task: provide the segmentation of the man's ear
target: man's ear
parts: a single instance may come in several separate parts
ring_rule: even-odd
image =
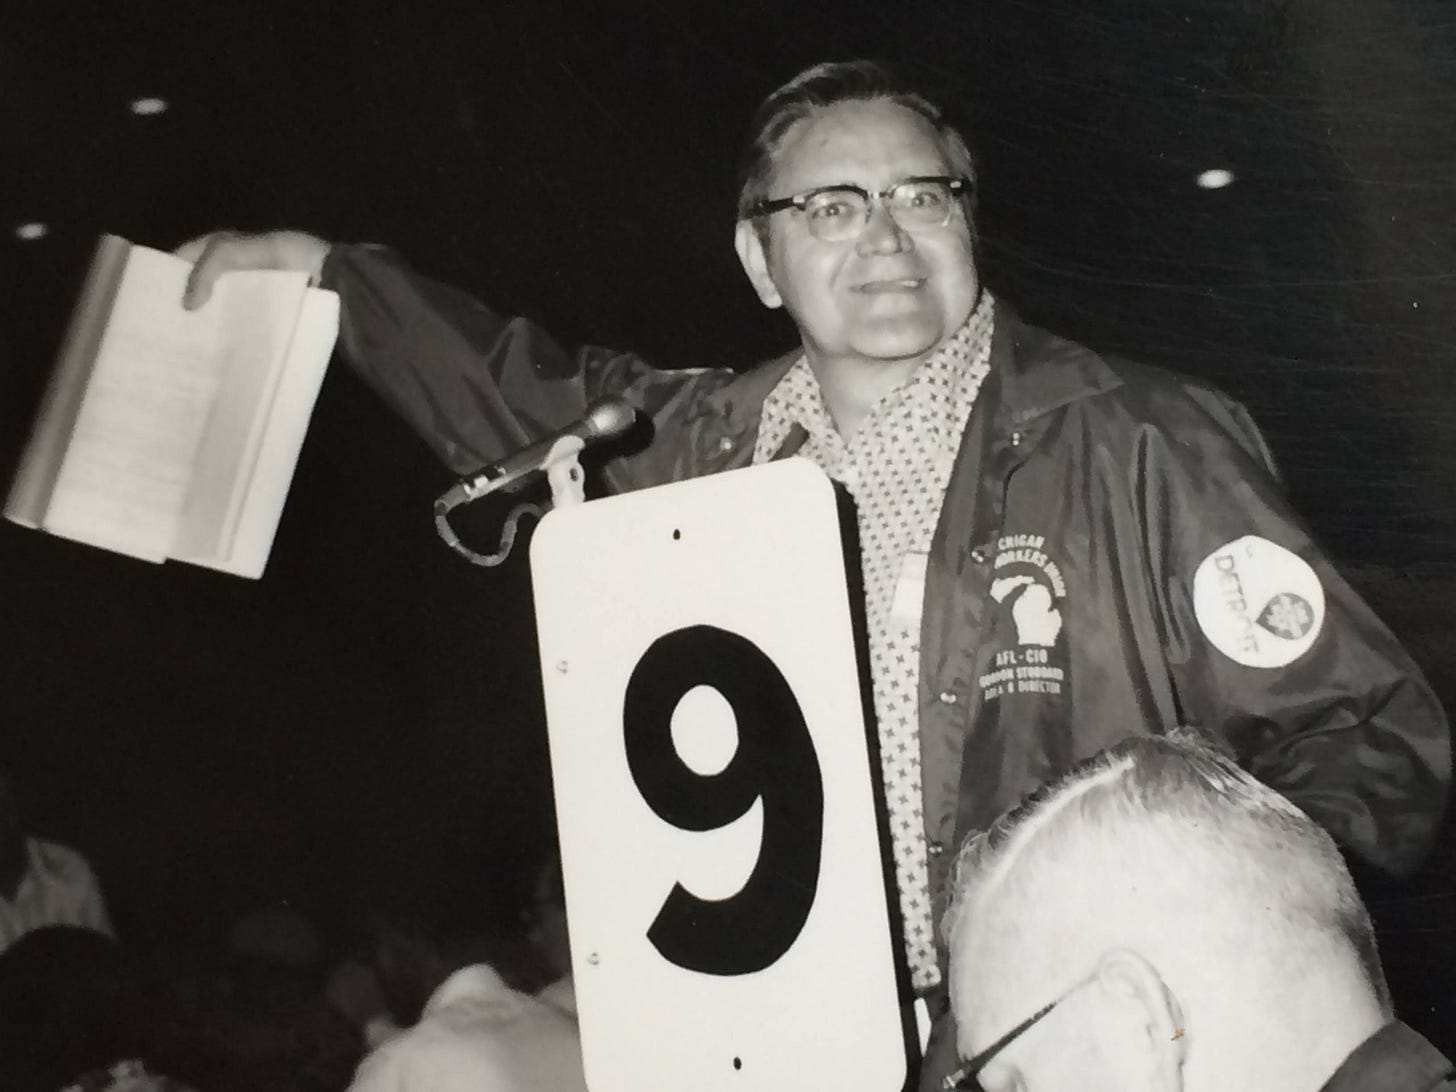
[[[769,308],[780,308],[783,304],[782,298],[769,272],[767,260],[759,234],[753,222],[747,219],[738,221],[735,232],[735,248],[745,272],[762,302]]]
[[[1093,985],[1101,993],[1096,1011],[1107,1024],[1100,1036],[1111,1051],[1114,1042],[1120,1066],[1125,1066],[1130,1087],[1169,1090],[1182,1089],[1182,1066],[1186,1051],[1188,1034],[1181,1005],[1155,967],[1139,953],[1128,949],[1113,949],[1101,956]]]

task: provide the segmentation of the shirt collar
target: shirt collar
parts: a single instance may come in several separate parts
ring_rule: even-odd
[[[424,1015],[429,1016],[440,1009],[467,999],[472,1000],[506,999],[515,996],[515,991],[511,990],[497,972],[487,964],[474,964],[462,968],[454,972],[441,983],[432,994],[424,1009]]]
[[[992,373],[1000,378],[1000,398],[1017,427],[1060,407],[1123,385],[1122,376],[1107,360],[1081,346],[1023,321],[1013,306],[1000,299],[992,299],[994,320],[991,338],[990,365]],[[724,416],[729,430],[740,433],[757,424],[768,397],[793,367],[802,361],[803,353],[798,348],[749,371],[711,396],[709,402]]]
[[[882,397],[876,409],[894,398],[927,398],[938,377],[957,369],[969,366],[980,354],[986,342],[992,338],[996,302],[988,291],[983,291],[971,313],[960,327],[916,368],[904,384]],[[820,442],[834,442],[838,435],[823,399],[822,390],[805,356],[800,352],[779,375],[763,402],[763,414],[787,413],[791,404],[798,410],[792,419]]]

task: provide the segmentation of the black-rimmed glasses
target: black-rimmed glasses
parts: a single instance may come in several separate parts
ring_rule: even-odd
[[[1016,1025],[944,1079],[942,1087],[946,1092],[982,1092],[979,1077],[980,1072],[999,1054],[1048,1015],[1079,988],[1080,984],[1055,999]]]
[[[856,238],[867,224],[873,204],[878,203],[885,207],[896,224],[906,231],[914,232],[935,229],[948,224],[960,196],[971,186],[968,179],[945,176],[922,176],[905,179],[879,192],[872,192],[854,184],[841,184],[819,187],[785,198],[762,201],[753,208],[753,216],[764,216],[792,208],[803,212],[810,233],[822,241],[843,242]]]

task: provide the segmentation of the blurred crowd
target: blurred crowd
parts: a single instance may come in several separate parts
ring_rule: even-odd
[[[0,1088],[8,1092],[140,1092],[149,1088],[199,1092],[324,1092],[495,1087],[584,1090],[558,864],[545,864],[527,910],[521,911],[497,877],[446,845],[417,850],[382,871],[346,914],[343,935],[322,928],[300,909],[281,903],[246,911],[209,947],[136,948],[114,930],[99,882],[81,852],[29,833],[11,782],[0,771]]]

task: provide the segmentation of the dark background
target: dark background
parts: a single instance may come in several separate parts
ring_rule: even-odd
[[[981,161],[983,258],[989,285],[1033,319],[1091,344],[1208,377],[1248,404],[1265,428],[1297,502],[1331,553],[1411,649],[1449,705],[1456,696],[1451,616],[1456,600],[1456,380],[1451,367],[1456,334],[1456,30],[1446,0],[1202,0],[740,3],[715,7],[645,3],[229,4],[136,1],[40,4],[0,26],[0,477],[14,467],[95,237],[104,230],[162,248],[216,227],[300,227],[331,238],[392,243],[429,272],[574,338],[635,349],[665,364],[748,363],[791,342],[792,330],[759,309],[731,254],[733,168],[744,125],[760,98],[808,62],[864,55],[896,60],[961,112]],[[157,567],[0,525],[0,760],[24,786],[37,829],[84,849],[102,875],[120,931],[146,946],[209,941],[243,910],[285,899],[330,926],[347,894],[395,847],[450,836],[476,841],[514,891],[547,841],[550,819],[526,569],[473,570],[435,540],[428,505],[449,477],[342,365],[327,378],[268,571],[259,584],[174,564]],[[1429,867],[1409,885],[1366,882],[1403,1014],[1452,1054],[1456,1042],[1456,837],[1448,834]],[[128,111],[137,96],[162,96],[171,109],[149,118]],[[1194,185],[1209,167],[1235,174],[1225,190]],[[50,225],[45,238],[22,242],[12,230],[27,221]]]

